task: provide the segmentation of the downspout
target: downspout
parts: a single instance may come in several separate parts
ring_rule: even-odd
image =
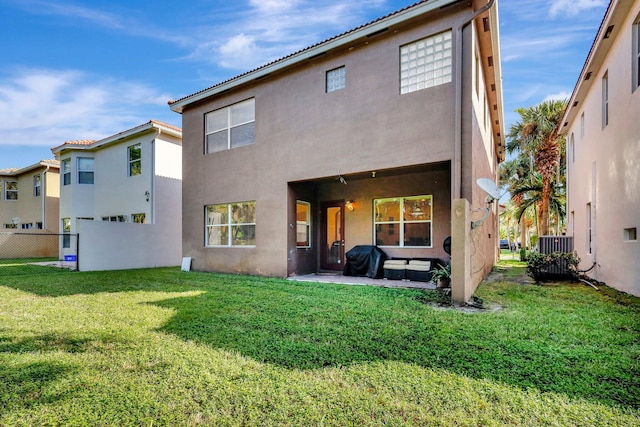
[[[491,8],[496,0],[489,0],[484,6],[475,12],[464,22],[456,29],[456,55],[455,114],[455,134],[453,162],[452,199],[457,199],[461,198],[462,175],[461,155],[462,149],[462,61],[463,33],[464,28],[480,15]]]
[[[41,183],[41,195],[42,201],[41,199],[42,209],[42,229],[45,230],[47,229],[46,218],[46,190],[47,192],[46,183],[46,179],[47,173],[50,169],[50,165],[47,165],[45,170],[42,174]]]

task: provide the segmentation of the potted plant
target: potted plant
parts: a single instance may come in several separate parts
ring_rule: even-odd
[[[451,275],[451,267],[450,263],[445,265],[438,265],[434,270],[431,277],[433,281],[437,283],[437,288],[446,288],[450,287]]]

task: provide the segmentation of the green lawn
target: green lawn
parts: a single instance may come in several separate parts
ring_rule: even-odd
[[[93,426],[162,425],[267,426],[524,425],[639,426],[640,420],[640,300],[603,287],[599,292],[582,284],[517,285],[524,271],[521,263],[506,260],[496,270],[504,280],[481,285],[477,293],[489,309],[473,313],[439,307],[437,292],[372,287],[289,282],[285,280],[182,272],[172,268],[118,272],[50,274],[0,277],[0,425],[89,425]]]

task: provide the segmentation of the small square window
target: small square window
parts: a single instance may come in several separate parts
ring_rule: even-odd
[[[637,241],[637,229],[638,228],[634,227],[632,228],[628,228],[624,229],[624,241]]]
[[[342,89],[346,87],[346,76],[345,67],[343,66],[326,72],[326,91],[327,93]]]

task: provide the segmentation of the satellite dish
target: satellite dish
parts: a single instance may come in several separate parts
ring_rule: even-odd
[[[12,224],[16,225],[20,223],[21,219],[18,217],[15,217],[11,218],[11,220]]]
[[[501,194],[499,189],[493,180],[486,178],[479,178],[476,182],[479,187],[488,194],[491,198],[496,200],[500,198]]]

